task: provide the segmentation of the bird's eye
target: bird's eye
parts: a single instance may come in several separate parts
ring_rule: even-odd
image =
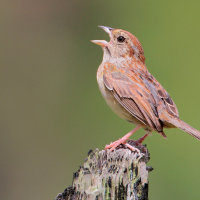
[[[117,39],[117,41],[121,43],[125,41],[125,38],[123,36],[119,36]]]

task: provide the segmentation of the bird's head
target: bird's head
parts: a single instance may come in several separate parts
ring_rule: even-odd
[[[108,60],[112,57],[113,58],[118,58],[125,57],[123,58],[132,57],[136,57],[134,58],[141,60],[139,61],[145,62],[145,59],[143,49],[140,42],[139,41],[135,36],[128,32],[120,29],[116,29],[104,26],[98,26],[108,33],[110,37],[110,41],[108,42],[104,40],[92,40],[92,42],[96,44],[101,45],[104,51],[104,60]]]

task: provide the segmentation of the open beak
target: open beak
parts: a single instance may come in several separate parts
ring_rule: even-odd
[[[92,42],[99,45],[104,46],[105,46],[110,42],[108,42],[104,40],[91,40],[91,42]],[[111,32],[113,29],[114,28],[103,26],[97,26],[99,27],[103,29],[103,30],[109,34],[109,35],[111,39]]]

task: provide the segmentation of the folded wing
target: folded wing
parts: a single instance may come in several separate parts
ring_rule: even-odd
[[[163,125],[159,118],[157,110],[157,103],[150,89],[144,83],[144,78],[139,76],[135,74],[126,73],[126,71],[119,69],[115,66],[109,64],[109,68],[105,66],[103,78],[105,86],[112,92],[114,96],[121,105],[136,118],[149,127],[158,132],[164,137],[167,138],[163,131]]]

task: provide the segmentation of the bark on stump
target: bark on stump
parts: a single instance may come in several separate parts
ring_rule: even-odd
[[[85,160],[84,166],[80,166],[78,171],[74,173],[73,179],[72,186],[66,188],[64,192],[59,194],[56,198],[56,200],[111,200],[148,200],[148,175],[149,171],[152,171],[153,167],[146,167],[146,164],[150,158],[148,152],[143,151],[144,149],[138,147],[132,142],[129,143],[136,148],[139,148],[138,151],[133,152],[122,145],[112,152],[109,150],[104,150],[100,151],[97,149],[93,151],[91,149],[88,153],[88,156]]]

